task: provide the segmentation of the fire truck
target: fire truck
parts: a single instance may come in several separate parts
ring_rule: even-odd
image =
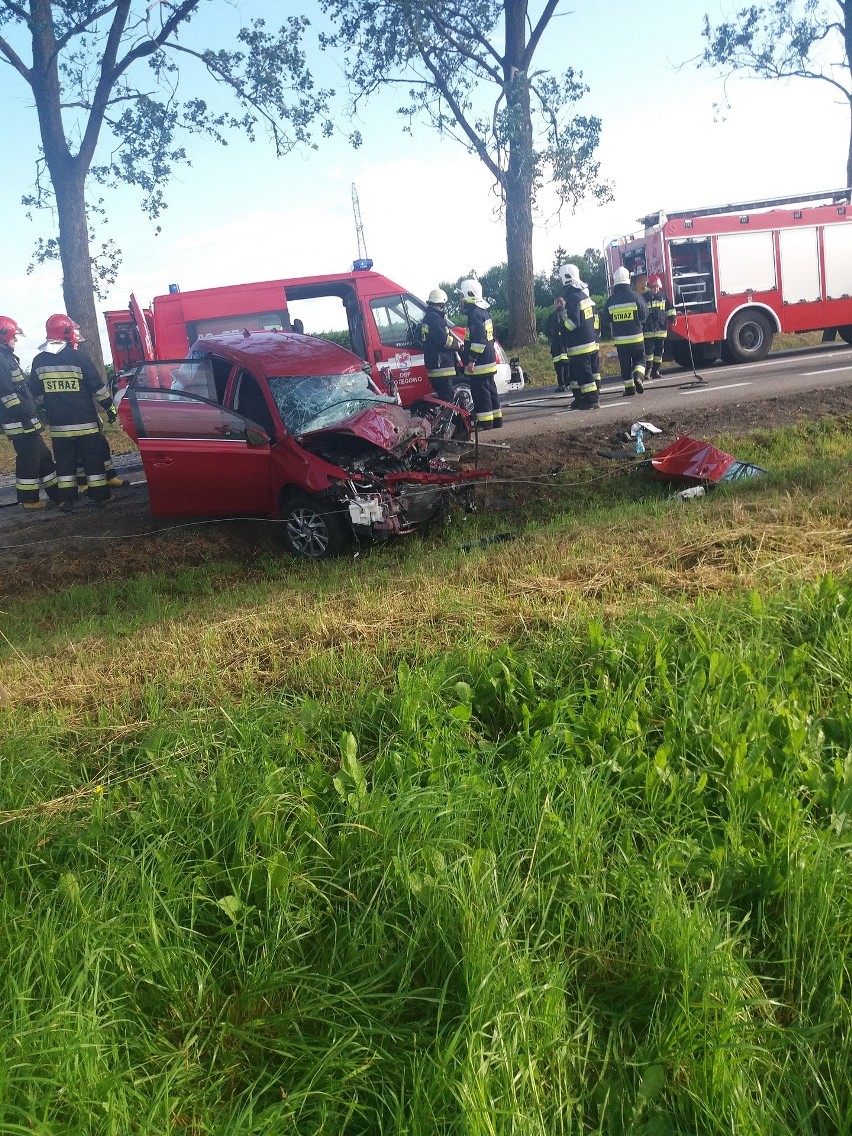
[[[753,362],[764,358],[770,350],[774,334],[835,329],[847,343],[852,343],[852,189],[673,212],[658,211],[640,219],[645,231],[607,242],[606,257],[610,281],[615,268],[626,266],[638,291],[644,288],[648,275],[659,274],[678,314],[668,340],[671,355],[680,366],[702,365],[721,357],[728,362]]]
[[[404,407],[433,392],[427,376],[419,327],[427,306],[404,287],[371,270],[372,260],[355,261],[351,272],[214,287],[182,292],[177,285],[170,285],[168,294],[155,296],[150,307],[144,309],[132,295],[127,309],[104,312],[116,374],[131,371],[144,360],[185,358],[193,344],[210,336],[236,332],[293,331],[290,306],[300,304],[308,311],[313,300],[332,304],[345,328],[344,344],[370,366],[374,380],[384,389],[397,392]],[[500,343],[495,344],[498,367],[496,380],[499,393],[522,389],[526,379],[517,359],[508,359]]]

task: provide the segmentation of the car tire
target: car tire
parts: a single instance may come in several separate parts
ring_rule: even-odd
[[[769,321],[765,315],[752,309],[740,312],[732,319],[725,339],[727,350],[735,363],[756,362],[764,359],[770,350],[774,333]]]
[[[848,344],[852,345],[852,325],[846,325],[837,327],[837,331],[843,341]]]
[[[295,556],[306,559],[325,559],[337,555],[345,548],[348,538],[348,526],[345,513],[337,503],[323,501],[306,494],[297,493],[287,498],[281,509],[282,536],[285,547]]]

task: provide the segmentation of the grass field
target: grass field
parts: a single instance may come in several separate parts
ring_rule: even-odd
[[[551,479],[547,493],[507,485],[509,511],[456,524],[440,536],[325,565],[230,560],[6,603],[0,652],[0,904],[0,1132],[99,1136],[138,1133],[460,1136],[845,1134],[852,1130],[850,939],[852,932],[852,583],[848,510],[852,424],[840,420],[737,440],[737,454],[773,472],[688,504],[638,480]],[[501,530],[513,540],[470,548],[471,537]]]

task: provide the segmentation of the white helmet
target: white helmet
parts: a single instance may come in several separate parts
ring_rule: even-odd
[[[458,294],[464,302],[473,303],[481,305],[483,301],[483,296],[482,287],[479,281],[473,278],[466,278],[460,282],[457,290]]]
[[[615,285],[622,284],[630,284],[630,274],[627,268],[622,266],[615,270],[613,277],[613,282]]]
[[[436,288],[431,290],[428,296],[428,302],[431,304],[438,304],[442,305],[448,303],[448,297],[445,291],[440,288]]]
[[[579,269],[574,263],[565,263],[559,267],[558,273],[563,285],[567,285],[570,283],[576,283],[580,281],[580,274]]]

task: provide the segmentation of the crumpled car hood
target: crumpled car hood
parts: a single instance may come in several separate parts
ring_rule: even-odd
[[[432,429],[426,420],[416,417],[398,405],[384,404],[364,410],[342,423],[319,430],[306,432],[302,437],[314,439],[341,436],[356,437],[377,447],[391,454],[408,443],[412,438],[428,438]]]

